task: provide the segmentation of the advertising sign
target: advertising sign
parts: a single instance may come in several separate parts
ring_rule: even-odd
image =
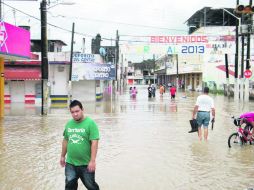
[[[99,54],[92,54],[78,53],[74,53],[73,56],[73,63],[102,63],[100,64],[104,63],[103,60]]]
[[[30,56],[30,32],[22,28],[9,24],[5,22],[0,22],[0,54],[2,54],[14,56],[29,58]]]
[[[133,44],[135,45],[126,45],[121,47],[121,50],[126,54],[140,54],[138,55],[147,54],[152,54],[161,55],[161,56],[166,54],[171,55],[171,54],[188,55],[193,55],[197,54],[201,55],[208,54],[218,54],[223,55],[226,53],[231,54],[235,53],[235,42],[233,41],[222,41],[219,35],[218,39],[212,38],[209,42],[205,43],[192,43],[166,44],[167,43],[161,44],[157,44],[155,43],[147,45]]]
[[[102,61],[96,62],[99,60],[98,57],[100,55],[92,54],[86,54],[78,53],[73,55],[72,75],[72,81],[87,80],[115,80],[115,73],[116,71],[115,64],[106,63],[100,62]]]
[[[121,52],[124,52],[126,54],[154,54],[160,57],[166,54],[171,55],[175,54],[184,55],[194,55],[217,54],[224,55],[225,53],[230,54],[235,54],[235,31],[234,33],[235,28],[229,28],[225,29],[223,26],[223,30],[218,33],[217,30],[210,33],[210,35],[181,35],[159,36],[148,36],[138,39],[134,39],[136,40],[147,41],[147,44],[142,45],[140,44],[132,44],[128,43],[121,46]],[[205,33],[205,31],[202,32]]]

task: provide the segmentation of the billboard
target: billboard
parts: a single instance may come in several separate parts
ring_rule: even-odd
[[[115,76],[116,70],[115,64],[108,63],[104,63],[103,61],[100,57],[100,55],[94,54],[73,53],[72,73],[72,81],[87,80],[115,80]]]
[[[9,24],[5,22],[0,22],[0,54],[8,55],[13,56],[28,58],[30,58],[30,32],[22,28]]]
[[[159,37],[153,36],[151,38],[151,43],[142,45],[143,44],[126,44],[121,47],[121,51],[127,54],[140,54],[138,55],[147,54],[154,54],[162,56],[166,54],[170,55],[172,54],[187,55],[192,55],[196,54],[200,55],[211,54],[224,54],[226,53],[231,54],[235,54],[235,35],[224,35],[202,36],[192,36],[190,35],[188,39],[187,36],[175,36],[177,37],[169,36],[164,37],[160,36]]]
[[[166,55],[178,54],[179,55],[201,55],[208,56],[214,54],[224,55],[225,53],[230,54],[235,54],[235,27],[230,26],[228,27],[225,26],[221,27],[208,27],[200,28],[198,32],[201,34],[195,35],[181,35],[159,36],[147,36],[135,38],[134,37],[133,41],[142,41],[147,43],[140,44],[134,43],[132,44],[129,42],[125,44],[121,45],[121,52],[125,54],[132,55],[150,55],[154,54],[156,57],[160,57]]]

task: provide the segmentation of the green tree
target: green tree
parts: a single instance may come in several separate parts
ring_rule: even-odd
[[[148,70],[150,72],[155,68],[155,64],[153,59],[150,59],[146,60],[141,61],[143,62],[138,63],[134,63],[134,67],[135,71],[137,69],[143,70],[141,71],[145,70]]]

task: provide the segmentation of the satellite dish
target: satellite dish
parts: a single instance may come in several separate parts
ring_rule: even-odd
[[[100,55],[104,57],[106,55],[106,51],[102,46],[99,50]]]

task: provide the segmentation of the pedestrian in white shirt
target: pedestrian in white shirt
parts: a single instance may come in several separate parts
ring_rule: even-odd
[[[208,95],[209,93],[209,89],[208,87],[204,87],[204,89],[203,94],[198,96],[193,112],[192,119],[195,119],[195,116],[198,124],[198,135],[200,140],[202,140],[202,127],[201,129],[202,125],[204,129],[204,137],[205,141],[207,141],[208,133],[208,127],[210,120],[210,111],[212,116],[212,121],[214,122],[215,117],[215,113],[214,102],[212,98]]]

